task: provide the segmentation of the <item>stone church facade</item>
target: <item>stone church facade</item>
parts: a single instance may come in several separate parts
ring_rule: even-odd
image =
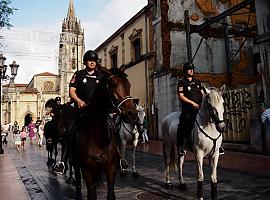
[[[58,75],[47,72],[34,75],[28,84],[19,84],[9,83],[3,85],[2,104],[2,124],[6,122],[13,124],[16,120],[20,126],[30,123],[32,119],[35,122],[38,118],[45,119],[49,117],[49,113],[45,108],[45,104],[49,99],[53,99],[59,95],[62,99],[62,103],[69,101],[68,90],[68,84],[74,72],[83,68],[82,57],[84,50],[84,33],[78,20],[75,14],[75,12],[73,0],[70,0],[67,15],[62,22],[62,31],[60,35],[59,46]]]

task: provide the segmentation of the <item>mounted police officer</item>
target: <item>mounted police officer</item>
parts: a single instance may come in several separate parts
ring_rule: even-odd
[[[95,89],[99,81],[102,77],[103,76],[99,69],[101,67],[100,66],[97,61],[98,61],[98,56],[96,52],[91,50],[89,50],[84,54],[83,59],[83,64],[86,66],[85,69],[78,71],[75,72],[70,82],[69,87],[69,93],[72,100],[75,104],[75,108],[76,107],[80,109],[91,103],[92,97]]]
[[[202,100],[203,93],[202,89],[201,82],[193,77],[194,71],[194,65],[190,63],[185,63],[183,66],[184,77],[183,78],[179,80],[178,85],[178,90],[177,88],[179,100],[182,102],[182,111],[179,120],[180,122],[178,126],[177,135],[177,142],[180,156],[184,155],[185,154],[184,147],[186,143],[187,143],[191,149],[191,142],[192,142],[190,138],[191,134],[191,131],[195,122],[197,114],[199,110]]]
[[[73,127],[71,129],[76,130],[79,128],[78,125],[79,118],[83,115],[84,115],[85,109],[87,106],[91,104],[92,97],[96,88],[97,85],[103,76],[103,74],[100,69],[100,66],[98,62],[98,55],[95,51],[91,50],[89,50],[84,54],[83,59],[83,64],[85,65],[85,69],[80,70],[75,72],[73,75],[69,85],[69,94],[71,98],[71,101],[74,106],[76,110],[77,115],[77,119],[75,119]],[[123,160],[123,165],[124,167],[128,166],[125,160]],[[73,131],[71,132],[75,132],[77,131]]]
[[[194,73],[194,65],[191,63],[184,63],[183,68],[184,77],[179,80],[177,90],[179,99],[182,103],[182,111],[179,119],[179,123],[177,131],[177,143],[180,157],[186,154],[184,149],[185,145],[188,145],[189,149],[193,150],[192,149],[191,131],[192,131],[197,115],[201,105],[202,99],[204,93],[203,88],[201,85],[201,82],[193,77]],[[224,154],[223,148],[220,149],[220,154]]]

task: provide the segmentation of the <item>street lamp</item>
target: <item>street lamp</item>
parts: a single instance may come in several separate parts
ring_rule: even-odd
[[[6,76],[7,65],[4,65],[6,58],[2,55],[4,54],[0,54],[0,126],[1,130],[0,139],[0,154],[3,154],[4,152],[3,148],[2,147],[2,114],[1,116],[2,110],[2,80],[5,80],[10,79],[10,83],[14,83],[14,80],[17,74],[17,71],[19,66],[14,60],[13,63],[9,65],[11,68],[11,76],[10,78],[7,74]]]

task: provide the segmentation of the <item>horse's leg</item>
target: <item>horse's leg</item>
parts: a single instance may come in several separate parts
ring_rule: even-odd
[[[90,200],[96,200],[97,198],[97,197],[96,191],[97,187],[95,183],[94,184],[95,176],[94,174],[97,174],[97,172],[93,173],[94,172],[89,172],[91,171],[84,168],[82,168],[82,175],[86,185],[87,191],[87,199]]]
[[[180,183],[179,186],[179,190],[184,191],[188,190],[187,189],[187,187],[184,181],[183,174],[183,168],[184,160],[184,156],[179,156],[179,160],[178,173],[178,178]]]
[[[204,178],[203,169],[203,157],[202,152],[197,152],[196,154],[195,152],[197,167],[197,198],[202,200],[203,198],[203,182]]]
[[[211,174],[211,199],[216,200],[217,198],[217,167],[219,156],[219,154],[217,153],[215,154],[214,154],[210,160]]]
[[[116,170],[117,172],[116,167],[116,165],[110,165],[112,166],[108,167],[105,173],[106,173],[107,183],[108,192],[107,196],[107,200],[114,200],[116,199],[114,189],[115,182]]]
[[[80,200],[82,199],[81,190],[81,172],[80,167],[78,161],[73,161],[73,165],[74,169],[76,185],[76,200]]]
[[[58,153],[57,144],[57,140],[56,140],[54,145],[55,153],[55,157],[54,158],[56,164],[56,161]]]
[[[71,157],[70,155],[68,160],[69,166],[69,182],[73,184],[75,183],[75,180],[73,179],[73,175],[72,162]]]
[[[166,178],[165,187],[168,188],[172,188],[172,183],[170,181],[170,173],[171,157],[171,153],[172,153],[171,149],[175,150],[174,149],[174,145],[173,147],[174,144],[170,142],[166,141],[163,144],[163,154],[165,165],[165,180]]]
[[[135,161],[136,157],[136,149],[138,142],[138,134],[136,134],[133,142],[133,146],[132,157],[132,163],[133,177],[138,177],[139,175],[139,174],[136,170],[135,164],[136,160]]]
[[[125,153],[126,143],[127,141],[123,138],[121,138],[121,154],[122,158],[125,158]],[[126,170],[121,167],[121,163],[120,165],[121,170],[120,175],[122,176],[126,176]]]

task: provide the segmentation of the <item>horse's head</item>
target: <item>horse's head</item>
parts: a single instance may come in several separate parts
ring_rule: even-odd
[[[212,88],[209,89],[205,88],[206,94],[204,104],[205,102],[205,106],[209,113],[209,115],[216,127],[216,128],[219,132],[223,132],[225,130],[224,111],[224,100],[222,96],[223,93],[225,89],[225,85],[223,85],[220,89]]]
[[[133,99],[130,95],[130,91],[131,85],[127,78],[127,76],[124,72],[124,69],[118,69],[114,68],[109,70],[109,75],[107,79],[107,86],[109,94],[110,99],[113,106],[113,107],[116,111],[122,118],[124,120],[128,122],[133,122],[136,120],[137,116],[137,112],[135,104],[133,103]]]
[[[140,132],[141,131],[143,130],[143,126],[145,114],[144,108],[142,106],[138,105],[137,108],[138,113],[137,122],[137,126]]]

